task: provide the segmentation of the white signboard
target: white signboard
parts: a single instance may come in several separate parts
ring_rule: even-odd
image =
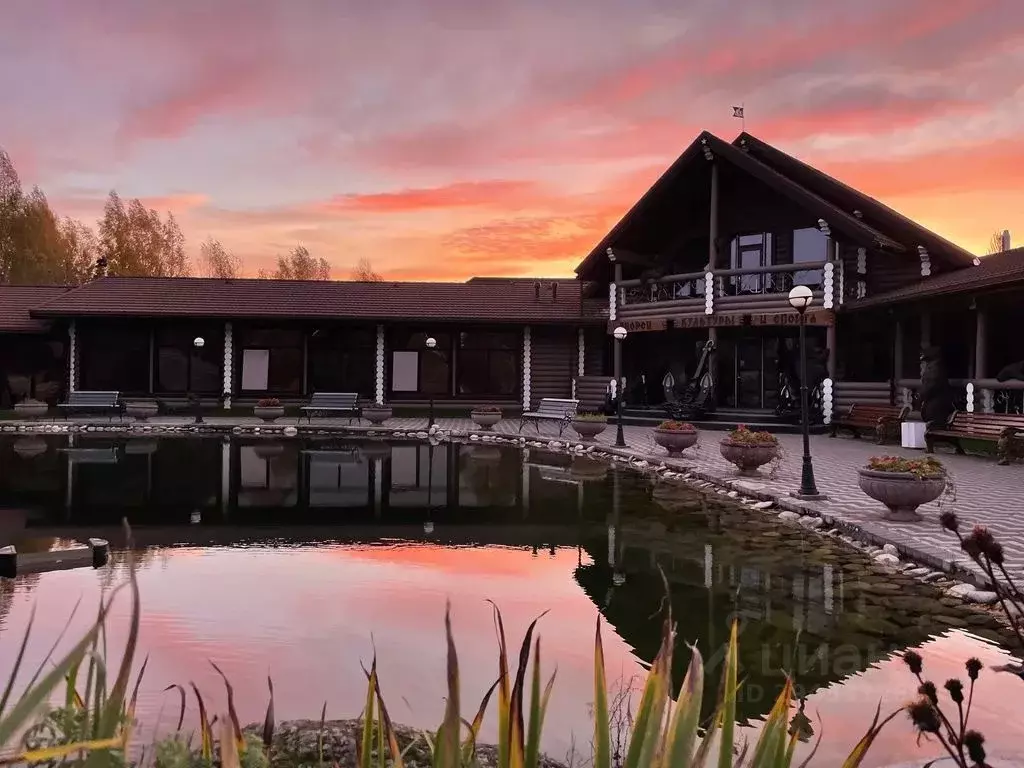
[[[418,373],[419,351],[394,351],[392,359],[392,383],[391,388],[393,392],[418,392]]]
[[[245,349],[243,352],[241,382],[241,390],[246,391],[266,391],[268,387],[269,350],[263,349]]]

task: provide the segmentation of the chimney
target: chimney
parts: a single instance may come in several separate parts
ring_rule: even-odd
[[[1001,251],[1007,251],[1011,249],[1011,236],[1009,230],[1004,230],[1001,235]]]
[[[558,283],[552,280],[551,287],[551,291],[552,301],[557,304],[557,293]]]
[[[534,285],[535,301],[539,302],[541,297],[541,285],[540,281],[536,281]]]

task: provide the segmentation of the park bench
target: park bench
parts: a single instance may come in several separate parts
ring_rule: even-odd
[[[854,403],[846,413],[834,417],[830,436],[835,437],[840,429],[850,430],[854,438],[859,438],[862,431],[872,434],[879,445],[887,440],[900,441],[900,426],[909,412],[909,407],[904,405]]]
[[[353,418],[361,419],[361,409],[358,404],[358,394],[353,392],[317,392],[312,395],[308,405],[302,406],[300,410],[307,415],[307,420],[311,421],[312,416],[323,416],[329,414],[340,414],[348,416],[350,424]]]
[[[1002,465],[1009,464],[1012,459],[1024,458],[1024,415],[1017,414],[978,413],[958,411],[953,413],[943,427],[936,429],[929,429],[925,436],[927,452],[932,452],[936,442],[952,443],[958,454],[964,453],[962,441],[975,441],[995,443],[998,463]]]
[[[549,398],[541,398],[536,410],[523,413],[520,420],[519,430],[520,434],[526,421],[532,421],[539,435],[541,421],[558,421],[560,437],[575,416],[580,401],[573,399]]]
[[[78,413],[108,413],[112,421],[114,413],[123,418],[124,411],[119,392],[115,391],[94,391],[78,390],[69,393],[67,402],[58,404],[58,409],[63,412],[66,419],[69,414]]]

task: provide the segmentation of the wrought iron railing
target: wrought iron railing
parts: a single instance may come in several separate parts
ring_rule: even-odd
[[[712,270],[715,296],[785,295],[796,285],[805,285],[817,291],[823,290],[825,283],[824,275],[826,262],[815,262],[804,264],[780,265],[739,269]],[[622,305],[638,305],[701,298],[706,294],[706,272],[664,276],[653,280],[627,280],[620,283]]]
[[[627,285],[623,287],[623,299],[625,304],[638,304],[671,301],[690,298],[699,298],[704,296],[705,290],[705,280],[703,276],[674,280],[667,282],[646,282],[639,285]]]

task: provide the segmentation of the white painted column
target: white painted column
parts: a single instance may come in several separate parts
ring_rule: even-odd
[[[226,322],[224,328],[224,347],[223,370],[223,406],[226,410],[231,408],[231,403],[233,376],[233,327],[231,322]]]
[[[585,369],[585,332],[583,328],[579,328],[577,335],[577,345],[578,349],[577,360],[577,377],[583,377]],[[576,379],[574,378],[572,384],[572,396],[575,400],[577,396],[577,388]]]
[[[227,519],[230,502],[231,474],[231,445],[229,440],[224,440],[222,444],[221,461],[221,507],[224,518]]]
[[[867,253],[866,248],[860,247],[857,252],[857,291],[856,295],[858,299],[862,299],[866,297],[867,291],[866,285],[867,263]]]
[[[834,305],[834,278],[835,266],[832,262],[828,262],[824,265],[823,274],[823,309],[833,309]]]
[[[373,459],[374,473],[374,509],[375,517],[379,517],[382,509],[383,487],[383,459],[379,458]]]
[[[385,371],[385,332],[383,324],[379,324],[376,328],[375,376],[375,401],[378,403],[384,403]]]
[[[522,402],[524,411],[530,410],[531,404],[531,327],[525,326],[523,333],[523,361]]]
[[[972,413],[975,411],[975,386],[973,382],[968,382],[966,385],[966,411]]]
[[[834,611],[834,573],[832,564],[825,564],[823,567],[823,589],[824,609],[826,614],[832,614]]]
[[[73,393],[76,389],[77,379],[77,330],[75,321],[73,319],[69,325],[69,342],[68,359],[69,363],[68,376],[68,391]]]
[[[715,281],[713,272],[709,270],[705,275],[705,314],[709,315],[713,314],[714,308],[714,301]]]

